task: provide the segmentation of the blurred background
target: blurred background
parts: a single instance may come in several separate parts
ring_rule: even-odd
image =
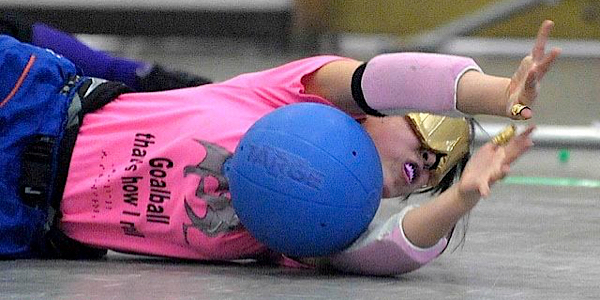
[[[550,45],[563,48],[563,56],[545,80],[535,121],[539,124],[574,125],[590,126],[600,119],[600,87],[597,83],[600,73],[600,1],[594,0],[459,0],[448,2],[429,0],[415,1],[393,0],[186,0],[99,0],[95,1],[59,0],[0,0],[0,7],[4,13],[19,14],[46,22],[66,31],[78,34],[91,45],[125,56],[160,62],[165,65],[221,80],[241,73],[272,67],[296,58],[317,54],[333,53],[365,60],[382,52],[401,51],[424,51],[473,56],[488,74],[511,76],[521,58],[528,53],[539,25],[547,18],[557,23]]]
[[[210,265],[199,268],[194,265],[143,261],[114,256],[111,263],[48,262],[2,263],[0,267],[4,275],[0,287],[2,299],[122,299],[123,294],[132,299],[191,299],[186,291],[196,292],[195,299],[395,299],[402,295],[417,299],[597,299],[600,276],[600,226],[598,204],[600,189],[600,0],[515,0],[511,1],[471,0],[438,1],[432,0],[151,0],[0,0],[0,9],[3,13],[16,14],[39,20],[76,35],[89,45],[123,56],[157,62],[163,65],[209,77],[219,82],[239,74],[277,66],[294,59],[319,54],[337,54],[366,60],[380,53],[398,51],[427,51],[472,56],[487,74],[511,76],[521,60],[530,50],[539,25],[547,18],[556,22],[550,45],[562,48],[564,54],[544,79],[533,122],[539,125],[538,146],[515,165],[512,174],[488,200],[481,203],[473,214],[467,242],[456,254],[448,256],[417,272],[395,279],[363,279],[291,274],[280,270]],[[491,135],[507,121],[490,117],[477,117]],[[407,202],[384,202],[377,218],[383,218],[396,211]],[[78,284],[66,287],[61,277]],[[159,287],[165,282],[171,287],[167,293]],[[234,279],[238,286],[227,284]],[[409,201],[421,201],[418,196]]]
[[[448,2],[429,0],[416,1],[394,0],[226,0],[100,0],[89,3],[75,0],[0,0],[0,7],[4,13],[41,21],[77,35],[89,45],[123,56],[156,62],[171,68],[183,70],[221,81],[242,73],[274,67],[295,59],[317,54],[336,54],[364,60],[385,52],[420,51],[472,56],[489,75],[511,76],[522,58],[529,53],[539,26],[543,20],[552,19],[556,24],[549,47],[561,47],[563,53],[551,72],[544,78],[533,124],[559,126],[544,128],[536,133],[536,141],[555,147],[600,148],[600,84],[600,0],[459,0]],[[501,118],[477,116],[488,132],[493,135],[507,122]],[[488,135],[480,132],[479,140],[487,139]]]

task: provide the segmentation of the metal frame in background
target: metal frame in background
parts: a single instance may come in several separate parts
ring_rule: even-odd
[[[536,129],[532,135],[532,139],[536,147],[553,148],[566,148],[577,149],[600,150],[600,125],[587,127],[583,126],[564,126],[538,125]],[[489,141],[494,136],[509,124],[499,124],[489,123],[487,124],[481,124],[481,128],[476,127],[475,136],[475,143],[479,145]]]
[[[495,2],[478,10],[471,14],[438,27],[416,35],[400,45],[401,51],[415,51],[438,52],[443,45],[458,37],[469,35],[477,30],[491,26],[512,16],[540,5],[556,5],[560,3],[560,0],[505,0],[503,1]]]

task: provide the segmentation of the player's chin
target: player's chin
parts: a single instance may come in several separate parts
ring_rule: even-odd
[[[389,198],[404,197],[409,195],[412,191],[409,186],[394,185],[390,185],[384,184],[382,195],[383,198]]]
[[[384,182],[382,193],[382,198],[392,198],[394,193],[392,186],[390,185],[386,182]]]

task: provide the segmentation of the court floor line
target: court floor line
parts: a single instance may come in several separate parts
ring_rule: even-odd
[[[510,176],[501,181],[506,184],[536,186],[554,186],[573,187],[596,188],[600,188],[600,180],[588,179],[573,178],[567,177],[544,177],[522,176]]]

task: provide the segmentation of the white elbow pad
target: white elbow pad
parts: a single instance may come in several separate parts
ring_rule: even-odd
[[[395,275],[410,272],[426,264],[441,254],[446,247],[448,242],[446,238],[441,239],[436,245],[426,249],[420,248],[412,244],[406,237],[402,228],[402,220],[407,211],[413,208],[413,205],[394,215],[384,223],[368,230],[348,248],[342,252],[334,255],[330,259],[330,264],[338,270],[355,273],[374,275]]]

